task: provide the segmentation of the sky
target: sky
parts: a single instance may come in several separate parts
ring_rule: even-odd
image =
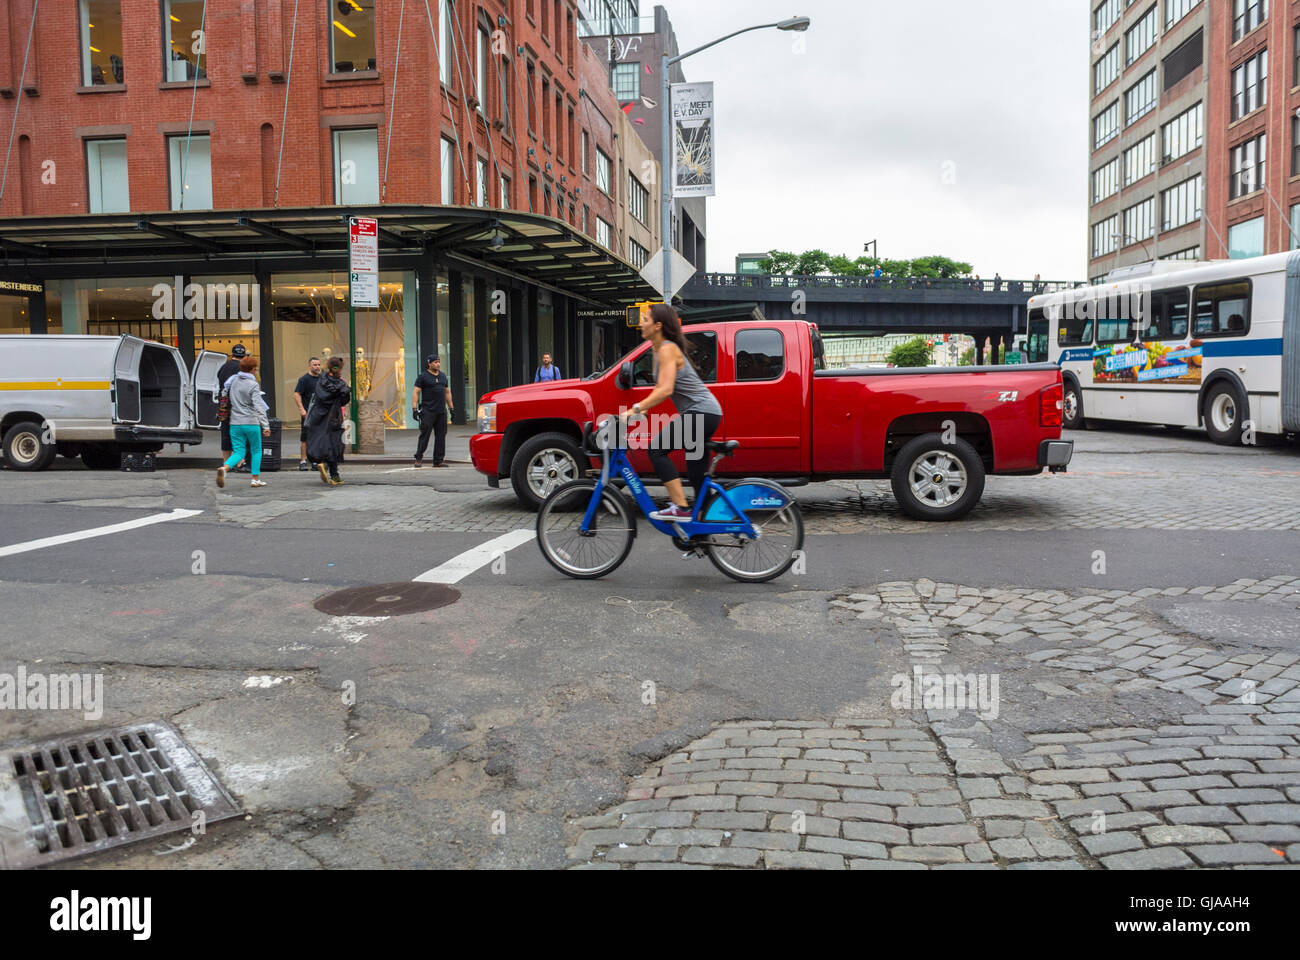
[[[666,0],[681,51],[689,50],[742,27],[803,15],[813,20],[805,35],[762,29],[733,38],[682,63],[688,81],[715,82],[717,195],[708,202],[708,270],[730,273],[737,253],[776,249],[798,252],[815,248],[856,258],[872,238],[887,260],[938,254],[971,263],[976,274],[1020,279],[1087,280],[1089,5],[1085,0],[929,0],[893,3],[870,0]]]

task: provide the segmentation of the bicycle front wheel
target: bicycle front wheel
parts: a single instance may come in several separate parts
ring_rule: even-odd
[[[547,561],[559,571],[574,579],[596,579],[614,571],[630,554],[635,534],[635,520],[622,495],[608,487],[602,491],[601,500],[588,531],[584,534],[580,526],[596,490],[596,480],[580,479],[561,486],[544,501],[539,511],[536,530],[540,549]]]
[[[746,508],[745,513],[759,537],[755,541],[732,535],[716,535],[709,538],[707,549],[710,559],[721,572],[738,581],[753,583],[769,581],[786,572],[794,562],[803,545],[804,530],[801,513],[797,504],[783,488],[768,480],[742,480],[746,486],[767,487],[786,505],[778,508]]]

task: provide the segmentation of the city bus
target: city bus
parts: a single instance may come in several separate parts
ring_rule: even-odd
[[[1207,262],[1153,261],[1112,271],[1101,283],[1032,297],[1027,303],[1027,348],[1030,362],[1052,362],[1061,366],[1064,386],[1063,418],[1066,428],[1083,429],[1092,420],[1161,424],[1171,429],[1203,427],[1214,442],[1229,445],[1254,442],[1255,435],[1300,433],[1300,251],[1255,258]]]

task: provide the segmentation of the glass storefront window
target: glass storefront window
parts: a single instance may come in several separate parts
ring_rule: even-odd
[[[71,283],[82,334],[109,336],[128,334],[147,340],[178,347],[176,312],[171,305],[175,277],[149,277],[145,278],[106,278],[78,279]],[[160,285],[167,289],[166,301],[161,303],[159,295],[153,292]]]
[[[357,368],[354,392],[358,401],[380,401],[388,428],[403,428],[409,423],[410,364],[406,353],[416,351],[419,345],[409,340],[407,331],[416,308],[413,274],[394,271],[380,273],[380,308],[356,308],[356,345],[350,342],[347,298],[349,277],[345,271],[273,275],[271,297],[272,327],[277,377],[276,415],[287,422],[296,422],[299,416],[291,393],[298,379],[305,372],[312,356],[326,362],[334,355],[345,359],[344,378],[351,378],[350,359],[354,356]]]
[[[479,396],[476,368],[477,345],[476,338],[478,325],[475,313],[474,288],[471,281],[462,281],[463,327],[463,336],[465,359],[465,373],[466,391],[465,400],[467,407],[474,404],[476,416],[476,407]],[[455,318],[450,318],[450,322],[455,322]]]
[[[190,282],[196,288],[188,292],[200,294],[192,298],[183,290],[184,306],[190,302],[194,331],[193,348],[195,357],[202,349],[227,355],[236,344],[244,345],[249,355],[259,358],[259,337],[261,301],[260,289],[254,275],[207,275],[191,277]]]
[[[28,311],[28,297],[22,296],[0,295],[0,335],[30,334],[30,319]]]

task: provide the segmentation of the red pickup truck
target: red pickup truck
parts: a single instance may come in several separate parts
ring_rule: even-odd
[[[981,498],[986,474],[1023,475],[1063,471],[1073,455],[1073,442],[1061,439],[1062,378],[1059,367],[1050,364],[979,367],[826,370],[818,327],[807,321],[742,321],[692,325],[684,329],[697,369],[723,407],[722,425],[714,439],[739,441],[739,449],[718,468],[719,475],[772,477],[788,484],[843,478],[890,478],[895,496],[908,515],[924,520],[951,520],[966,515]],[[478,409],[478,431],[469,444],[474,465],[494,488],[508,477],[520,502],[534,510],[556,486],[581,476],[593,464],[580,447],[582,423],[633,405],[653,387],[649,344],[644,342],[609,370],[589,378],[508,388],[484,395]],[[653,475],[645,449],[628,452],[637,471]],[[670,400],[651,413],[673,413]]]

